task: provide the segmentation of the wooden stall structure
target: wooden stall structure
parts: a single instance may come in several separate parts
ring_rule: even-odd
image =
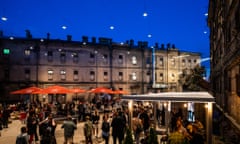
[[[215,99],[212,95],[207,92],[164,92],[162,93],[152,93],[148,94],[132,95],[126,95],[122,96],[122,100],[127,100],[128,102],[129,109],[130,113],[130,117],[132,116],[133,104],[134,101],[149,101],[154,103],[155,102],[166,102],[167,104],[167,112],[166,116],[168,116],[167,121],[167,125],[168,125],[170,121],[169,120],[171,109],[171,105],[172,103],[185,102],[201,103],[205,104],[207,110],[206,111],[206,140],[207,144],[212,144],[212,123],[213,103],[215,103]]]

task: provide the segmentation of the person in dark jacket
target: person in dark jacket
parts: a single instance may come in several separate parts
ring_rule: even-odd
[[[119,143],[120,144],[121,144],[124,138],[124,136],[126,125],[125,121],[122,115],[122,112],[118,112],[118,114],[117,112],[113,118],[111,125],[112,129],[113,143],[114,144],[116,144],[117,138]]]
[[[39,143],[44,144],[56,144],[55,132],[56,126],[57,126],[55,121],[52,116],[52,114],[48,114],[50,115],[44,120],[39,123],[40,126],[42,131],[41,134],[41,142]]]
[[[30,138],[29,139],[29,143],[31,144],[33,141],[35,136],[35,141],[38,141],[38,137],[36,132],[37,130],[37,120],[35,114],[35,113],[30,112],[28,117],[27,120],[27,130],[29,131],[27,131]]]
[[[71,115],[68,115],[67,118],[66,122],[65,120],[61,127],[62,128],[64,128],[64,144],[67,144],[69,142],[71,144],[73,144],[74,130],[78,129],[77,128],[77,127],[73,120],[72,119]]]
[[[92,120],[91,118],[93,125],[93,134],[97,139],[98,137],[99,125],[98,127],[100,117],[98,112],[99,111],[95,110],[93,115],[92,116]]]
[[[105,141],[105,144],[108,144],[109,142],[109,136],[110,128],[110,124],[108,120],[108,116],[106,115],[104,115],[103,117],[102,128],[101,126],[102,132],[102,137]]]

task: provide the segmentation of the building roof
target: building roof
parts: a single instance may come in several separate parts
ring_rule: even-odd
[[[122,99],[124,100],[128,100],[145,101],[164,101],[181,102],[194,102],[203,103],[210,102],[214,103],[215,102],[215,98],[212,95],[207,92],[165,92],[161,93],[152,93],[148,94],[132,95],[126,95],[122,96]]]

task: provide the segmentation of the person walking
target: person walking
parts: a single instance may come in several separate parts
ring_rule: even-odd
[[[28,138],[29,139],[27,131],[27,129],[24,125],[22,128],[21,126],[21,133],[17,136],[16,140],[16,144],[29,144]]]
[[[84,124],[84,133],[86,144],[90,144],[88,143],[92,144],[93,143],[92,139],[92,135],[93,125],[91,121],[90,122],[90,117],[88,116],[86,116],[85,120],[86,118],[86,122]]]
[[[64,144],[67,144],[69,142],[70,144],[74,144],[73,143],[74,132],[77,128],[76,124],[73,122],[71,115],[68,115],[67,118],[67,120],[63,122],[62,126],[60,127],[64,129]]]
[[[108,118],[105,114],[105,116],[103,116],[103,120],[101,128],[102,132],[102,137],[105,141],[105,144],[108,144],[109,142],[109,137],[110,127],[110,123],[108,122]]]

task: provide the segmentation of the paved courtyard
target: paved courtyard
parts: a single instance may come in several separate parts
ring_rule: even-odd
[[[0,140],[0,144],[15,144],[16,138],[17,135],[20,134],[20,128],[25,125],[23,124],[18,120],[13,120],[12,123],[9,124],[9,128],[5,129],[4,128],[1,132]],[[77,124],[77,130],[75,132],[74,140],[74,144],[84,144],[83,126],[83,124],[85,123],[81,122]],[[55,133],[57,141],[57,144],[63,144],[64,140],[63,133],[63,129],[61,129],[61,124],[58,124]],[[99,139],[94,138],[94,143],[98,144],[99,143],[101,144],[105,142],[101,139],[103,138],[97,138]],[[112,143],[112,139],[110,137],[110,143]],[[102,132],[99,132],[99,137],[101,133]]]

